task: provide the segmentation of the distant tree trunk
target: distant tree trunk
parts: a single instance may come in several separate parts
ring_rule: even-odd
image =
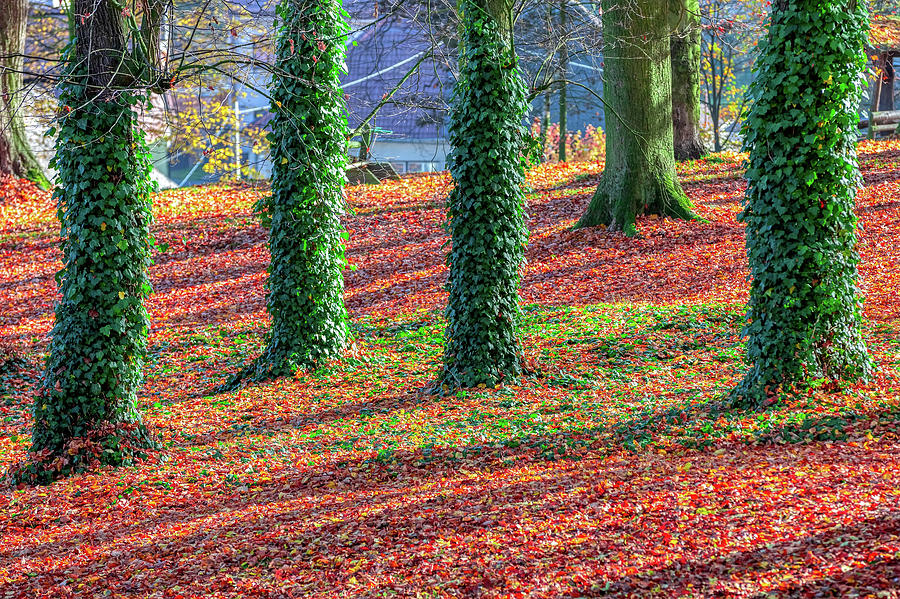
[[[32,151],[26,138],[21,112],[23,89],[23,57],[25,46],[28,0],[8,0],[0,11],[0,173],[29,179],[42,184],[47,183],[41,168]]]
[[[543,156],[546,157],[548,149],[548,129],[550,124],[551,102],[551,93],[548,89],[544,94],[544,102],[541,126],[542,142],[541,147],[543,152]]]
[[[880,55],[876,65],[874,91],[872,95],[872,111],[890,111],[894,109],[894,88],[896,77],[895,70],[893,66],[893,56],[889,53],[885,52]]]
[[[518,302],[519,271],[523,259],[527,232],[524,221],[522,185],[524,174],[520,157],[525,135],[523,120],[527,110],[525,87],[512,44],[512,0],[460,0],[461,26],[460,70],[449,120],[451,152],[450,169],[455,185],[448,200],[448,227],[450,235],[447,318],[441,384],[449,388],[492,385],[517,378],[522,372],[521,349],[517,325],[520,314]]]
[[[566,35],[567,19],[567,11],[566,0],[560,0],[559,11],[560,29],[562,37],[562,41],[559,52],[560,76],[559,105],[559,139],[558,148],[559,162],[567,162],[566,148],[568,137],[567,112],[567,79],[569,58]]]
[[[699,158],[706,153],[700,134],[700,79],[701,57],[701,29],[699,0],[671,0],[670,10],[674,30],[670,39],[672,70],[672,104],[674,139],[674,152],[676,160],[689,160]]]
[[[883,79],[881,90],[881,98],[879,104],[879,111],[890,111],[894,110],[894,92],[896,77],[895,70],[893,64],[893,57],[889,54],[884,64]]]
[[[624,3],[619,0],[603,0],[603,13],[605,80],[604,90],[607,130],[607,162],[598,187],[587,210],[576,227],[606,225],[612,230],[624,231],[628,235],[636,235],[635,218],[641,214],[656,214],[688,219],[695,217],[691,204],[677,179],[673,151],[670,42],[668,3],[655,0],[634,0]]]
[[[881,91],[884,79],[883,69],[885,61],[885,54],[881,54],[876,61],[872,83],[869,97],[870,99],[870,112],[878,112],[881,98]],[[874,139],[874,129],[870,126],[869,133],[869,137]]]
[[[551,112],[552,95],[549,85],[544,94],[544,102],[541,127],[542,137],[542,142],[541,146],[543,153],[542,158],[547,158],[549,153],[548,142],[549,141],[548,130],[550,124]],[[547,2],[545,8],[545,25],[548,31],[552,31],[553,25],[553,3]]]

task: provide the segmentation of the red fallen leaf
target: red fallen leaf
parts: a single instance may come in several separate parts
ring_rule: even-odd
[[[542,305],[541,317],[566,328],[527,338],[526,359],[545,375],[501,390],[437,400],[416,395],[437,369],[433,346],[412,335],[405,351],[378,349],[372,338],[360,333],[353,368],[331,363],[320,373],[245,388],[239,393],[206,396],[204,392],[258,351],[264,327],[265,232],[252,217],[251,206],[265,189],[219,186],[172,191],[154,196],[154,236],[171,247],[151,268],[151,357],[140,401],[148,422],[164,441],[167,460],[81,475],[46,488],[0,491],[0,525],[3,587],[34,596],[87,594],[100,587],[114,595],[207,597],[388,595],[515,596],[737,596],[767,593],[801,597],[888,593],[897,585],[898,519],[898,425],[878,411],[898,402],[893,333],[866,333],[881,372],[871,384],[851,387],[832,397],[815,391],[816,413],[839,414],[845,408],[873,415],[859,420],[848,443],[747,447],[744,430],[755,426],[751,415],[708,451],[689,451],[672,440],[713,421],[694,412],[679,413],[646,450],[630,454],[605,438],[571,432],[634,412],[616,404],[671,406],[697,392],[707,399],[733,382],[739,360],[728,361],[714,351],[720,330],[699,316],[697,336],[631,326],[653,310],[704,303],[741,303],[746,295],[741,228],[733,220],[743,188],[736,169],[740,157],[726,156],[726,163],[701,161],[680,167],[686,187],[709,224],[641,218],[642,240],[628,240],[601,230],[570,230],[589,199],[600,164],[548,165],[529,172],[528,221],[532,236],[523,277],[523,298]],[[351,259],[360,269],[347,273],[346,299],[359,330],[432,328],[445,300],[442,219],[449,178],[442,174],[414,176],[379,186],[348,188]],[[48,195],[18,182],[23,202],[0,206],[0,336],[27,347],[32,362],[45,349],[55,296],[54,274],[59,268],[54,207]],[[866,315],[876,328],[896,323],[899,216],[895,180],[900,144],[879,142],[859,148],[867,185],[859,194]],[[27,382],[0,401],[0,460],[6,465],[27,451],[33,386]],[[550,461],[525,445],[509,448],[492,436],[505,418],[509,425],[542,427],[536,438],[581,459]],[[598,379],[581,388],[561,374],[599,373],[600,353],[613,340],[625,377],[618,382]],[[367,439],[396,443],[381,454]],[[612,305],[580,312],[579,307],[600,302]],[[671,348],[690,340],[701,349]]]

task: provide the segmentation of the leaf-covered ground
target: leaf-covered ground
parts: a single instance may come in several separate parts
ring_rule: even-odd
[[[537,375],[512,386],[435,397],[423,393],[439,369],[444,291],[442,207],[449,183],[445,174],[413,177],[379,186],[350,188],[347,296],[356,342],[342,361],[305,376],[216,395],[211,390],[258,353],[264,328],[265,234],[249,211],[261,190],[210,186],[163,193],[155,198],[155,236],[168,247],[153,267],[151,348],[141,406],[166,449],[138,467],[82,475],[41,488],[0,488],[0,597],[900,597],[900,336],[900,143],[878,142],[860,146],[867,187],[859,195],[867,340],[879,369],[874,382],[837,392],[821,389],[761,412],[719,412],[714,406],[745,369],[739,332],[747,290],[742,228],[735,221],[743,188],[738,156],[722,155],[681,166],[682,179],[706,224],[641,218],[642,239],[631,240],[600,230],[570,230],[589,200],[601,166],[593,164],[543,166],[529,173],[529,246],[522,288],[526,354]],[[0,374],[0,468],[22,459],[29,443],[31,393],[52,319],[58,258],[55,210],[46,195],[18,181],[0,181],[0,346],[26,356],[29,368]]]

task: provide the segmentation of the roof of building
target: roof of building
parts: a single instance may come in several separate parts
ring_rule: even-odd
[[[418,68],[379,110],[372,122],[376,128],[389,131],[380,135],[380,139],[391,138],[414,140],[438,139],[445,137],[446,110],[453,79],[447,66],[431,55],[432,45],[426,34],[417,25],[396,21],[386,21],[373,24],[351,36],[356,45],[349,45],[347,58],[348,72],[342,78],[342,85],[347,96],[350,126],[354,128],[369,116],[378,105],[418,63]]]

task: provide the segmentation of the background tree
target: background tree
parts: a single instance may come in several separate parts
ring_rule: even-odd
[[[567,25],[567,4],[565,0],[560,0],[559,9],[559,23],[562,36],[559,51],[559,59],[560,79],[558,88],[559,110],[559,131],[558,156],[560,162],[566,162],[567,158],[566,151],[568,127],[567,120],[568,103],[567,102],[567,82],[569,66],[569,62],[568,43],[566,31]]]
[[[527,110],[524,82],[520,75],[515,51],[512,44],[512,6],[508,0],[461,0],[459,8],[461,14],[460,73],[453,101],[449,124],[451,148],[450,171],[455,184],[448,201],[447,227],[452,238],[449,255],[449,293],[442,382],[449,387],[469,387],[481,384],[491,385],[521,374],[520,345],[517,334],[519,269],[523,259],[527,230],[524,223],[522,184],[524,177],[522,155],[525,131],[523,120]]]
[[[860,179],[856,158],[856,129],[866,55],[867,18],[865,4],[854,0],[826,3],[816,0],[778,0],[772,4],[769,31],[761,45],[756,78],[750,87],[751,108],[744,128],[745,146],[749,151],[747,200],[739,219],[746,224],[746,244],[752,279],[746,329],[748,358],[753,366],[732,397],[738,404],[758,406],[779,390],[817,378],[855,380],[869,374],[870,362],[860,334],[860,301],[856,284],[857,270],[855,195]]]
[[[278,7],[279,28],[276,49],[278,73],[271,80],[272,117],[270,141],[273,165],[272,194],[262,207],[271,221],[269,247],[271,255],[267,285],[267,308],[272,320],[266,347],[261,357],[236,377],[235,384],[242,378],[261,380],[315,367],[323,361],[337,357],[348,339],[347,315],[343,299],[344,230],[340,222],[345,206],[342,191],[345,180],[348,132],[344,99],[339,79],[345,63],[345,37],[349,28],[339,0],[283,0]]]
[[[670,40],[672,71],[672,105],[674,144],[674,152],[676,160],[689,160],[699,158],[706,153],[701,137],[700,118],[701,20],[699,0],[671,0],[670,9],[673,30]]]
[[[66,52],[57,123],[57,152],[52,164],[58,170],[58,184],[54,192],[62,227],[63,269],[46,367],[34,406],[33,451],[38,455],[28,473],[39,481],[86,469],[98,463],[117,465],[128,461],[152,442],[137,410],[136,394],[140,384],[149,323],[143,301],[151,291],[146,270],[151,260],[149,159],[141,130],[136,127],[136,109],[147,103],[147,88],[157,85],[155,54],[162,3],[150,3],[139,29],[126,27],[125,10],[114,0],[75,0],[72,5],[75,41]]]
[[[897,0],[871,0],[867,3],[871,13],[874,15],[891,15],[900,13],[900,2]]]
[[[602,4],[604,37],[603,47],[605,67],[604,101],[606,109],[607,156],[606,167],[588,209],[578,222],[577,227],[601,225],[632,235],[636,234],[635,221],[637,215],[646,213],[693,219],[692,206],[677,179],[673,154],[673,135],[669,11],[669,3],[652,0],[635,0],[628,2],[617,0],[604,0]]]
[[[0,174],[7,174],[30,179],[41,184],[49,184],[26,139],[21,110],[23,95],[23,71],[27,20],[29,5],[28,0],[8,0],[0,10]]]

